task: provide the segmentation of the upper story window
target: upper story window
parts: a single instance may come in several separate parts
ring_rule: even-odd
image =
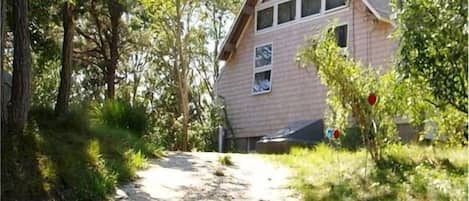
[[[291,0],[286,2],[278,4],[278,24],[280,24],[294,20],[296,15],[296,0]]]
[[[271,7],[258,11],[257,12],[257,30],[265,29],[266,28],[271,27],[273,26],[273,22],[274,8],[272,7]]]
[[[272,61],[272,46],[270,43],[269,45],[265,45],[257,47],[256,46],[255,53],[255,66],[256,68],[261,67],[268,66],[266,65],[271,65]]]
[[[271,86],[272,58],[272,44],[266,44],[268,45],[263,45],[255,47],[255,59],[253,80],[252,93],[255,94],[259,94],[266,93],[271,91]]]
[[[347,47],[347,43],[348,29],[347,25],[340,25],[335,28],[335,33],[336,37],[337,45],[342,48],[346,48]]]
[[[326,10],[329,10],[343,6],[345,6],[347,0],[326,0]]]
[[[301,17],[304,17],[316,14],[319,14],[321,11],[321,1],[323,0],[302,0],[302,6],[301,13]]]
[[[333,11],[338,10],[345,8],[350,0],[261,0],[256,8],[256,26],[255,24],[256,31],[262,31],[265,29],[269,29],[274,28],[280,25],[286,24],[293,21],[298,18],[305,18],[309,16],[316,16],[320,17]]]

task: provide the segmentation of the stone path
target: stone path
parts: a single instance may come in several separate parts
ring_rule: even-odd
[[[156,160],[152,161],[149,168],[138,173],[140,179],[132,183],[125,185],[118,189],[114,200],[127,201],[197,201],[201,200],[208,201],[230,200],[241,201],[295,201],[299,199],[287,185],[291,174],[288,169],[275,165],[259,156],[254,154],[229,154],[234,162],[234,166],[221,166],[217,160],[222,154],[217,153],[195,152],[191,153],[185,152],[170,152],[167,157],[160,160]],[[216,169],[221,171],[224,176],[215,176]]]

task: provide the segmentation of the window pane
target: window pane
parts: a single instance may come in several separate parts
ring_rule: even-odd
[[[270,65],[272,61],[272,45],[268,44],[270,45],[266,45],[258,47],[256,49],[255,67],[260,67],[268,65]]]
[[[271,71],[269,70],[267,71],[266,71],[258,73],[255,74],[255,78],[254,82],[253,91],[254,93],[258,92],[269,91],[271,88]]]
[[[296,0],[292,0],[287,2],[279,4],[278,7],[278,24],[281,24],[295,19],[296,7]]]
[[[326,10],[328,10],[342,6],[346,5],[346,0],[326,0]]]
[[[258,11],[257,14],[257,30],[260,30],[266,28],[271,27],[273,23],[273,7],[272,7],[262,10]]]
[[[335,32],[337,44],[338,46],[344,48],[342,47],[347,47],[347,25],[342,25],[335,28]]]
[[[308,16],[311,15],[320,13],[321,5],[321,0],[302,0],[302,17]]]

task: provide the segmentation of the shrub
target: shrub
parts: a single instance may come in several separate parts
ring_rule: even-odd
[[[92,110],[93,112],[93,123],[100,125],[104,125],[108,127],[115,128],[127,129],[131,131],[140,136],[142,136],[146,131],[149,123],[147,114],[144,106],[139,104],[135,105],[131,105],[130,103],[123,101],[118,100],[114,101],[107,101],[102,105],[95,105]]]
[[[230,166],[234,165],[233,160],[232,162],[231,156],[227,155],[222,155],[224,156],[220,156],[218,159],[218,160],[221,165]]]
[[[88,130],[89,128],[89,118],[88,111],[82,108],[87,108],[79,105],[72,105],[69,110],[64,114],[58,117],[58,122],[61,126],[62,128],[67,129],[71,129],[75,131],[84,132]]]
[[[356,127],[351,127],[353,128],[348,128],[345,130],[345,134],[340,138],[340,142],[343,148],[347,149],[348,150],[355,151],[359,149],[363,144],[363,140],[362,136],[360,132],[360,129]]]

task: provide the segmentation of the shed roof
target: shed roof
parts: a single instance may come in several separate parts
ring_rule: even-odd
[[[255,6],[259,0],[245,0],[226,38],[222,45],[221,50],[218,56],[219,60],[227,60],[236,47],[235,47],[242,33],[242,32],[248,21],[250,16],[254,14],[255,10]],[[389,23],[393,23],[390,19],[391,12],[391,8],[389,4],[390,0],[361,0],[375,16],[380,20]]]

